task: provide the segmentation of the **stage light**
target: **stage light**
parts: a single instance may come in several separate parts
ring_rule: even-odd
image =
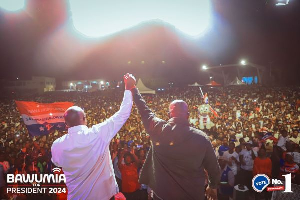
[[[202,68],[204,70],[208,69],[206,65],[203,65]]]
[[[128,64],[131,64],[131,61],[128,61]]]
[[[165,61],[162,61],[162,64],[165,64]]]
[[[242,65],[246,65],[246,61],[245,60],[241,60],[240,64]]]
[[[144,64],[145,62],[146,61],[141,61],[141,64]]]
[[[213,77],[210,77],[211,80]]]
[[[289,4],[289,0],[277,0],[277,2],[276,6],[285,6]]]
[[[70,86],[73,86],[73,83],[70,83]]]
[[[100,37],[107,36],[134,27],[143,23],[152,21],[156,24],[161,24],[165,25],[170,24],[187,35],[194,36],[198,36],[208,29],[212,20],[212,5],[211,0],[202,0],[198,1],[192,0],[181,1],[167,0],[162,1],[156,0],[147,1],[133,0],[129,1],[119,0],[112,1],[96,0],[91,0],[79,1],[69,0],[70,10],[72,18],[71,22],[72,22],[75,29],[84,35],[90,37]]]
[[[5,9],[3,10],[14,12],[14,11],[18,11],[24,8],[25,6],[25,0],[19,0],[15,1],[11,0],[1,0],[0,3],[0,8]]]
[[[276,6],[286,6],[286,4],[284,3],[277,3]]]
[[[100,84],[103,85],[104,83],[104,81],[100,81]]]

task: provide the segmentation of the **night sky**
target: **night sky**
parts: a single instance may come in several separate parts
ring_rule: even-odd
[[[275,0],[213,0],[213,27],[202,36],[196,39],[188,37],[175,31],[173,26],[169,24],[162,24],[149,22],[106,38],[98,39],[85,39],[68,24],[72,20],[68,4],[62,0],[29,0],[25,10],[17,13],[9,13],[0,9],[0,64],[1,70],[0,79],[30,78],[32,75],[49,76],[55,77],[59,80],[103,78],[107,80],[115,80],[120,79],[121,75],[128,71],[143,77],[151,76],[158,77],[166,77],[171,80],[183,80],[187,82],[200,81],[208,75],[200,71],[200,66],[205,63],[210,66],[237,63],[243,58],[250,62],[262,65],[269,69],[272,68],[278,82],[286,84],[299,84],[300,64],[300,1],[296,0],[291,0],[289,6],[275,7]]]

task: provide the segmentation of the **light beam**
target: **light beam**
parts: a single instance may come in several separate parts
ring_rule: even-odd
[[[25,7],[25,0],[0,0],[0,8],[1,8],[7,11],[14,12],[21,10]]]
[[[76,30],[89,37],[101,37],[110,35],[135,26],[145,22],[153,20],[171,24],[181,31],[191,36],[197,36],[204,32],[209,27],[211,19],[212,8],[210,0],[163,0],[165,1],[157,0],[126,0],[128,1],[120,0],[109,1],[99,0],[86,0],[82,1],[76,0],[69,0],[70,10],[73,24]]]

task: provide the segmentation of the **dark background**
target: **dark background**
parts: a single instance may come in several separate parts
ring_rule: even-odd
[[[55,77],[60,80],[104,78],[108,80],[119,80],[125,72],[131,72],[145,78],[155,77],[188,83],[196,81],[207,82],[208,75],[199,69],[204,63],[210,66],[237,63],[243,58],[250,62],[262,65],[273,72],[276,83],[293,85],[299,84],[300,50],[300,0],[291,0],[288,6],[275,7],[276,0],[213,0],[213,23],[211,29],[195,40],[177,32],[172,25],[150,22],[103,39],[85,39],[78,33],[74,34],[74,29],[70,25],[71,16],[66,0],[28,0],[26,10],[16,13],[10,13],[0,10],[0,79],[26,79],[34,75]],[[142,65],[141,61],[146,61]]]

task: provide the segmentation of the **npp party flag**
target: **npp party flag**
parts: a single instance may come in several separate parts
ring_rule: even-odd
[[[24,101],[16,101],[16,104],[19,111],[27,128],[30,135],[35,136],[47,135],[55,130],[63,130],[66,128],[63,115],[66,110],[74,104],[70,102],[43,103]]]

